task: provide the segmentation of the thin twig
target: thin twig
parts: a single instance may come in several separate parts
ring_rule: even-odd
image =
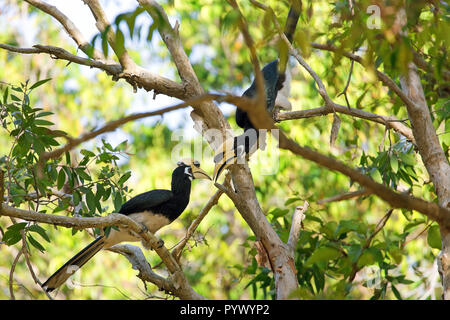
[[[185,235],[181,241],[177,243],[177,245],[173,248],[172,253],[177,261],[179,261],[183,250],[185,246],[194,233],[197,228],[206,215],[208,214],[212,207],[216,205],[223,192],[224,191],[218,190],[209,200],[202,209],[197,217],[191,224],[188,228]]]
[[[366,240],[361,250],[361,255],[364,250],[368,249],[371,243],[374,238],[384,227],[391,216],[394,209],[389,209],[387,213],[383,216],[377,224],[374,230],[371,234]],[[358,262],[359,258],[353,263],[352,267],[352,271],[351,271],[349,276],[348,281],[351,282],[353,281],[356,275],[362,268],[358,266]]]
[[[350,110],[351,109],[350,104],[348,100],[347,94],[347,90],[350,84],[352,74],[353,70],[354,60],[351,60],[351,64],[349,73],[346,85],[343,91],[336,96],[339,97],[340,95],[344,95],[345,101],[346,99],[347,106]]]
[[[344,193],[327,198],[323,199],[317,201],[317,204],[323,204],[331,202],[336,202],[351,199],[356,197],[360,197],[365,196],[371,194],[370,190],[365,189],[361,189],[356,191]]]

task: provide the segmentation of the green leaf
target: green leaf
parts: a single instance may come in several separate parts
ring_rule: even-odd
[[[122,205],[122,198],[120,192],[116,192],[114,196],[114,212],[118,213]]]
[[[392,290],[395,296],[398,300],[403,300],[400,293],[394,285],[391,285]]]
[[[38,81],[31,86],[29,90],[31,91],[32,90],[38,87],[51,80],[53,78],[50,78],[46,79]]]
[[[79,192],[78,191],[74,191],[73,194],[73,199],[72,197],[73,205],[76,206],[80,203],[81,199],[81,196]]]
[[[440,226],[434,225],[430,227],[428,231],[427,240],[428,244],[433,248],[441,250],[441,245],[442,245],[441,241],[441,237],[439,227]]]
[[[55,113],[52,112],[41,112],[37,114],[36,117],[36,118],[41,117],[52,115]]]
[[[357,244],[350,246],[347,251],[347,253],[349,257],[353,263],[357,261],[361,254],[362,250],[362,249],[361,245]]]
[[[416,159],[414,154],[410,153],[411,154],[401,153],[400,156],[400,158],[405,165],[407,165],[414,166],[416,163]]]
[[[91,151],[84,149],[83,149],[79,152],[83,155],[89,157],[95,157],[95,153],[94,153]]]
[[[124,175],[122,175],[118,182],[119,185],[122,186],[123,186],[123,185],[131,176],[131,171],[126,172]]]
[[[95,212],[96,208],[96,200],[94,195],[92,191],[91,190],[87,190],[89,191],[86,194],[86,200],[88,207],[91,212]]]
[[[63,187],[66,180],[66,177],[64,169],[61,168],[58,174],[57,183],[57,187],[59,191],[62,187]]]
[[[17,232],[24,229],[26,227],[27,223],[28,222],[19,222],[21,223],[17,223],[12,225],[7,228],[7,231],[10,231]]]
[[[274,220],[280,217],[282,217],[288,213],[289,211],[290,210],[286,209],[275,208],[269,212],[269,215],[272,215],[273,218],[272,219]]]
[[[397,157],[394,155],[393,154],[390,158],[390,162],[391,168],[394,173],[397,173],[398,171],[399,164],[398,161]]]
[[[6,232],[4,234],[2,240],[3,241],[8,245],[13,245],[21,240],[22,237],[20,231],[24,229],[26,227],[27,223],[28,222],[20,222],[22,223],[17,223],[8,227]]]
[[[75,168],[75,171],[79,176],[80,177],[85,180],[89,181],[93,180],[92,179],[86,171],[84,171],[84,168]]]
[[[310,256],[306,262],[306,266],[310,266],[315,263],[322,262],[327,262],[331,260],[337,259],[341,254],[336,248],[334,248],[326,246],[322,246],[315,250],[311,256]]]
[[[46,251],[45,250],[45,248],[34,238],[29,234],[27,237],[27,238],[30,243],[31,244],[36,248],[42,252]]]
[[[292,197],[294,198],[290,198],[285,202],[285,206],[287,206],[297,201],[303,200],[301,198],[297,197]]]
[[[40,226],[35,224],[35,225],[30,226],[28,229],[29,231],[38,233],[42,238],[48,242],[50,242],[50,240],[47,234],[46,233],[45,229]]]

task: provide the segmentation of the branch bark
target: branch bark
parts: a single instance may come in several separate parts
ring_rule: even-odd
[[[415,144],[415,139],[411,129],[404,124],[394,116],[384,116],[353,108],[349,108],[332,102],[332,106],[326,105],[318,108],[278,113],[275,122],[306,118],[321,116],[336,112],[371,121],[385,125],[389,129],[391,128],[404,136],[410,141]]]
[[[109,226],[117,226],[123,228],[127,228],[141,238],[143,242],[154,250],[159,255],[171,274],[173,279],[173,288],[179,293],[183,293],[179,298],[190,299],[203,299],[205,298],[195,292],[189,284],[181,268],[172,255],[165,246],[161,246],[161,242],[154,234],[147,230],[142,230],[142,226],[132,219],[124,215],[115,213],[110,214],[104,217],[70,217],[46,214],[12,207],[2,203],[0,215],[18,218],[28,221],[38,222],[60,226],[71,228],[87,229],[88,228],[103,228]]]

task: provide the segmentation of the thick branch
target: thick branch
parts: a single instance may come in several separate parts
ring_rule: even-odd
[[[404,93],[415,103],[406,105],[414,135],[416,139],[419,152],[438,196],[438,203],[443,207],[450,208],[450,165],[442,148],[435,130],[420,79],[415,65],[411,62],[408,67],[408,72],[400,77],[401,86]],[[442,248],[438,258],[439,272],[440,272],[443,286],[443,298],[450,301],[450,229],[449,216],[447,220],[440,222],[440,227],[442,242]]]
[[[143,230],[140,224],[125,215],[114,213],[104,217],[70,217],[46,214],[29,210],[25,210],[8,206],[2,203],[0,214],[4,216],[19,218],[24,220],[44,223],[71,228],[85,229],[90,228],[103,228],[109,226],[117,226],[123,228],[127,228],[141,238],[144,243],[149,245],[159,255],[173,277],[177,287],[183,287],[190,292],[191,298],[201,299],[202,297],[191,288],[180,267],[174,258],[165,246],[161,246],[161,242],[154,234],[147,230]]]
[[[300,233],[301,228],[302,226],[302,222],[305,218],[305,212],[309,206],[309,204],[306,200],[303,205],[304,206],[297,206],[294,211],[292,219],[291,229],[290,229],[288,241],[287,243],[292,252],[293,255],[295,252]]]
[[[110,23],[106,17],[106,15],[101,6],[98,0],[83,0],[84,3],[88,5],[96,21],[96,25],[99,31],[106,37],[108,42],[114,51],[120,62],[124,70],[134,70],[136,66],[134,62],[129,55],[126,49],[125,50],[124,42],[116,42],[116,35],[114,32]]]
[[[175,64],[179,75],[183,82],[184,94],[183,100],[204,94],[204,91],[191,65],[188,57],[183,48],[178,32],[179,24],[172,28],[168,19],[167,15],[161,6],[155,0],[138,0],[139,4],[147,11],[157,25],[162,39],[166,45]],[[231,128],[221,112],[214,103],[208,101],[193,105],[194,110],[191,116],[194,121],[202,121],[201,127],[204,133],[207,129],[217,129],[222,130],[225,135],[225,130]],[[207,140],[212,143],[211,139]]]
[[[129,82],[134,87],[143,88],[148,91],[154,90],[155,93],[160,93],[183,100],[185,97],[185,91],[183,86],[171,80],[156,74],[154,74],[138,66],[131,72],[129,71],[123,71],[121,65],[116,63],[106,63],[101,61],[84,58],[74,55],[62,48],[51,46],[36,45],[32,48],[21,48],[4,44],[0,44],[0,48],[13,52],[25,54],[33,54],[44,53],[48,54],[53,58],[61,59],[79,64],[97,68],[103,70],[109,74],[112,75],[114,80],[122,78]]]

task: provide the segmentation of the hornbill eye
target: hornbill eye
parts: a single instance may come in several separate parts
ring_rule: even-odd
[[[200,162],[196,160],[192,163],[198,168],[200,167]]]

